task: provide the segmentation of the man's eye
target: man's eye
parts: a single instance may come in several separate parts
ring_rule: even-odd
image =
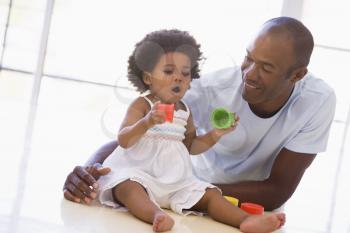
[[[253,61],[250,57],[246,56],[245,55],[245,60],[248,62],[252,62]]]
[[[264,66],[262,66],[263,71],[269,73],[273,72],[268,68],[269,67]]]
[[[163,72],[168,75],[172,75],[173,74],[173,70],[164,70]]]

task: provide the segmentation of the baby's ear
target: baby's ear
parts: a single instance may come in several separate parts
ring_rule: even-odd
[[[145,84],[150,85],[151,83],[151,74],[148,72],[143,72],[143,77],[142,77]]]

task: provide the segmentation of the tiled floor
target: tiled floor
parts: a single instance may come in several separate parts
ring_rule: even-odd
[[[110,209],[97,206],[83,206],[63,200],[61,188],[66,175],[76,165],[81,164],[101,145],[114,137],[129,102],[135,97],[136,93],[123,89],[119,89],[63,80],[44,78],[42,85],[34,128],[32,132],[26,133],[32,77],[12,72],[0,71],[0,156],[2,184],[0,190],[0,233],[61,232],[152,232],[149,226],[133,218],[127,213],[117,213]],[[350,205],[348,199],[350,188],[348,183],[350,159],[346,155],[350,153],[350,136],[344,137],[346,130],[350,133],[346,125],[349,103],[343,103],[337,110],[337,116],[332,128],[328,151],[319,155],[305,175],[302,182],[296,192],[284,208],[287,215],[287,225],[279,232],[296,233],[312,232],[327,233],[350,233]],[[233,229],[204,217],[181,217],[174,214],[176,225],[172,232],[238,232]]]

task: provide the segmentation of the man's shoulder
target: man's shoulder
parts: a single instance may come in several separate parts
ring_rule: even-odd
[[[317,77],[311,73],[308,73],[303,79],[300,84],[300,92],[301,96],[310,100],[313,100],[317,98],[318,103],[319,102],[323,100],[329,99],[330,96],[335,96],[335,93],[332,87],[328,85],[325,81]]]
[[[336,102],[336,97],[333,88],[328,85],[323,79],[317,78],[312,74],[308,73],[302,80],[298,82],[296,88],[296,92],[292,96],[291,100],[289,102],[289,108],[286,108],[286,110],[292,111],[300,117],[301,115],[313,117],[315,114],[321,116],[325,116],[333,113],[335,108]],[[319,114],[323,112],[325,114]]]
[[[230,67],[213,71],[205,74],[200,77],[200,81],[203,87],[225,87],[235,85],[235,83],[238,83],[241,77],[241,71],[239,66],[232,66],[234,67]]]

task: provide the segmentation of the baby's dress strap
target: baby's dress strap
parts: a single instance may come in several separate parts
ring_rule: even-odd
[[[149,103],[149,104],[152,109],[153,105],[152,101],[145,96],[142,97]]]
[[[185,105],[186,111],[187,112],[189,113],[189,108],[187,104],[182,100],[180,101]]]

